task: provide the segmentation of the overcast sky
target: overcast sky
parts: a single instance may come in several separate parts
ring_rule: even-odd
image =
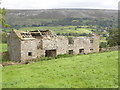
[[[94,9],[118,9],[118,4],[119,0],[1,0],[2,6],[3,7],[4,7],[8,9],[47,9],[62,8],[79,8]]]

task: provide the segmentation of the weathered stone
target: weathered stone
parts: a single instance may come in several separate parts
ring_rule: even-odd
[[[8,48],[9,58],[10,60],[21,61],[26,61],[28,60],[40,58],[42,56],[50,56],[54,57],[60,54],[81,54],[79,53],[84,54],[95,52],[99,52],[99,36],[95,34],[94,33],[92,37],[74,37],[72,43],[73,44],[70,44],[68,38],[64,36],[58,36],[53,32],[50,30],[46,30],[42,31],[38,30],[34,31],[26,32],[15,30],[13,30],[10,34],[10,36],[8,40]]]

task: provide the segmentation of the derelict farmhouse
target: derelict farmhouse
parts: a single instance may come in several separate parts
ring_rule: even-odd
[[[99,36],[95,34],[92,34],[92,37],[73,37],[72,40],[70,40],[66,37],[64,36],[60,36],[56,35],[53,31],[49,30],[45,30],[25,31],[12,30],[9,36],[8,43],[8,50],[9,58],[10,60],[19,61],[24,61],[32,59],[36,59],[42,57],[42,56],[55,57],[58,55],[63,54],[78,54],[83,53],[87,54],[88,53],[99,52]]]

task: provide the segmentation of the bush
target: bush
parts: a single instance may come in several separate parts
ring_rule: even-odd
[[[107,42],[101,42],[100,44],[100,48],[106,48],[107,46]]]
[[[119,29],[115,28],[110,30],[109,31],[109,37],[107,38],[108,44],[110,47],[120,45],[120,39],[119,41],[120,36],[119,33]]]

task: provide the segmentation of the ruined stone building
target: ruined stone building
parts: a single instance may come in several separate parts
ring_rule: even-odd
[[[50,30],[41,30],[43,31],[38,30],[25,32],[25,31],[12,30],[9,36],[8,43],[8,48],[9,58],[10,60],[21,61],[25,61],[27,60],[40,58],[42,56],[54,57],[60,54],[80,54],[84,53],[86,54],[88,53],[99,52],[99,36],[95,34],[92,35],[94,36],[88,37],[73,37],[70,41],[67,37],[63,36],[58,36],[53,32]]]

